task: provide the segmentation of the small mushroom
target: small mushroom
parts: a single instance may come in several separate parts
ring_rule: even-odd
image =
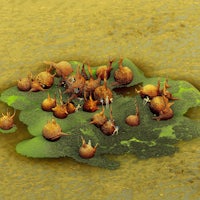
[[[102,132],[102,133],[108,136],[118,134],[119,127],[115,125],[115,124],[112,114],[112,108],[110,108],[110,119],[105,122],[100,128]]]
[[[90,139],[87,144],[85,140],[83,137],[81,137],[82,143],[81,147],[79,149],[79,155],[83,158],[88,159],[94,157],[98,144],[97,144],[93,147],[91,144],[91,143]]]
[[[31,88],[31,74],[26,77],[18,80],[17,82],[17,86],[20,91],[29,91]]]
[[[94,112],[99,109],[97,105],[98,103],[98,101],[97,100],[93,100],[92,97],[91,93],[88,100],[86,98],[84,103],[83,106],[83,110],[87,112]]]
[[[61,90],[59,90],[60,102],[60,104],[56,103],[56,105],[53,109],[52,107],[53,115],[56,117],[62,119],[67,117],[68,115],[66,104],[63,103],[62,95]]]
[[[62,78],[64,81],[66,77],[73,72],[73,69],[70,63],[66,61],[62,61],[57,63],[49,61],[44,61],[44,63],[50,65],[50,67],[51,67],[55,68],[56,72],[56,75],[60,77],[62,77]]]
[[[53,85],[54,81],[54,76],[57,74],[52,74],[50,73],[51,69],[51,66],[48,70],[47,68],[46,71],[40,72],[35,78],[36,81],[44,88],[49,88]]]
[[[154,97],[150,100],[150,104],[149,105],[150,109],[154,114],[158,114],[163,110],[166,108],[166,104],[168,103],[168,99],[163,95],[164,96],[158,96]]]
[[[174,113],[172,109],[171,110],[171,106],[175,103],[173,102],[168,102],[168,100],[165,96],[164,100],[165,104],[165,108],[163,110],[159,111],[159,115],[152,118],[158,121],[162,120],[166,120],[171,119],[174,115]]]
[[[44,89],[37,80],[33,79],[32,78],[31,85],[31,90],[30,88],[29,92],[33,92],[44,91]]]
[[[130,126],[138,126],[140,123],[139,109],[137,104],[135,100],[136,114],[134,115],[129,115],[125,120],[126,123]]]
[[[90,76],[91,77],[87,80],[86,81],[84,87],[84,94],[87,96],[89,96],[90,93],[93,93],[96,88],[100,86],[101,79],[100,76],[100,74],[97,79],[94,79],[92,73],[92,71],[90,65],[88,65],[88,69]]]
[[[113,60],[110,60],[109,62],[109,66],[104,65],[97,68],[96,72],[96,76],[99,77],[100,77],[101,80],[105,80],[103,79],[105,78],[109,79],[112,68],[113,70],[112,66]]]
[[[104,113],[105,110],[103,104],[102,106],[102,111],[98,113],[94,114],[94,115],[91,120],[90,123],[95,125],[96,127],[100,127],[108,120]]]
[[[68,114],[70,114],[76,112],[76,108],[77,109],[74,104],[74,103],[68,101],[65,105],[66,105],[66,107]]]
[[[116,82],[112,84],[115,85],[126,85],[132,82],[133,78],[133,73],[131,69],[129,67],[125,66],[122,65],[123,59],[121,58],[119,62],[119,66],[117,70],[114,73],[114,78]]]
[[[80,72],[80,68],[78,65],[77,69],[76,74],[75,76],[71,76],[66,79],[67,88],[66,89],[64,93],[71,93],[70,101],[74,98],[76,98],[80,96],[83,96],[85,83],[86,80],[85,79]]]
[[[41,105],[42,109],[45,111],[52,111],[52,108],[56,107],[56,99],[55,98],[51,98],[48,92],[48,97],[45,99],[43,101]]]
[[[135,89],[138,94],[141,94],[139,95],[143,98],[148,96],[150,98],[156,97],[156,96],[160,95],[160,80],[158,80],[157,86],[150,84],[148,84],[140,88],[139,90]]]
[[[178,100],[178,98],[174,97],[173,96],[167,89],[171,86],[168,85],[168,79],[166,79],[164,85],[162,92],[161,90],[161,94],[162,94],[167,98],[170,100]]]
[[[0,117],[0,128],[4,130],[8,130],[12,128],[14,125],[14,121],[13,119],[16,113],[16,112],[15,110],[12,116],[9,111],[8,113],[7,111],[6,115],[2,113],[2,117]]]
[[[104,79],[104,84],[100,86],[95,89],[93,95],[94,93],[94,99],[97,100],[98,100],[98,104],[100,104],[103,99],[104,104],[105,103],[108,102],[106,101],[107,99],[110,104],[111,103],[113,98],[113,95],[111,89],[110,90],[107,86],[107,82],[106,73],[104,72],[105,73],[104,76],[105,74]]]
[[[55,141],[61,138],[61,136],[67,136],[70,134],[63,133],[61,128],[59,124],[54,120],[56,119],[52,119],[52,120],[47,122],[47,125],[46,123],[42,130],[42,134],[44,138],[50,141]]]

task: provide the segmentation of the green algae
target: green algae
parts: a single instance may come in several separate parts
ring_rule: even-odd
[[[176,138],[176,135],[174,134],[173,125],[168,125],[168,126],[160,128],[156,128],[153,130],[160,130],[161,131],[159,135],[159,137],[166,137],[174,139]]]

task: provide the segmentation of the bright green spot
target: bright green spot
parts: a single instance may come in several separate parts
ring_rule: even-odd
[[[168,125],[170,126],[166,126],[161,128],[156,128],[153,130],[157,131],[155,130],[160,130],[161,131],[159,135],[159,137],[166,137],[174,139],[176,138],[176,135],[174,133],[173,126],[172,125]]]
[[[125,145],[129,147],[131,143],[132,142],[136,142],[140,143],[143,142],[135,138],[131,138],[131,139],[126,141],[126,140],[120,142],[120,144]]]
[[[123,141],[119,142],[123,145],[127,145],[126,146],[130,147],[131,143],[133,142],[147,144],[150,146],[154,146],[156,144],[155,141],[141,141],[135,138],[132,138],[126,141]]]
[[[17,96],[8,96],[7,99],[7,103],[9,106],[13,104],[19,97]]]
[[[92,136],[95,134],[91,131],[93,130],[88,129],[84,129],[80,128],[80,130],[83,135]]]

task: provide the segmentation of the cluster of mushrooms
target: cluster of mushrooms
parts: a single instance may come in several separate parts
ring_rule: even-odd
[[[90,65],[87,65],[88,69],[88,73],[86,73],[85,66],[77,66],[76,73],[73,73],[73,69],[70,63],[66,61],[62,61],[58,63],[44,61],[50,67],[45,71],[41,72],[34,77],[30,74],[26,77],[19,80],[18,79],[17,86],[20,91],[25,91],[34,92],[43,91],[51,87],[54,83],[54,76],[60,77],[60,81],[59,86],[64,87],[64,93],[58,88],[59,96],[59,102],[56,98],[56,93],[54,97],[52,97],[48,94],[47,98],[45,98],[41,104],[41,108],[45,111],[54,113],[52,114],[57,118],[64,119],[70,114],[74,113],[80,109],[87,112],[96,112],[100,106],[102,107],[101,111],[94,114],[89,123],[94,125],[101,130],[102,133],[108,136],[118,134],[118,126],[116,125],[112,115],[112,108],[111,104],[113,101],[113,95],[112,91],[107,84],[110,74],[113,69],[112,65],[113,61],[111,60],[108,66],[104,65],[97,68],[96,73],[96,78],[94,78]],[[151,110],[156,116],[152,119],[161,120],[165,120],[173,117],[173,112],[170,107],[173,103],[168,100],[176,100],[167,89],[169,86],[167,80],[166,81],[163,90],[160,90],[160,80],[157,86],[151,85],[147,85],[137,90],[137,93],[141,95],[145,103],[148,103]],[[112,83],[112,86],[125,86],[132,82],[134,75],[132,71],[129,67],[123,65],[123,60],[122,57],[119,61],[119,67],[114,72],[114,76],[115,82]],[[62,136],[67,136],[70,134],[63,133],[60,126],[54,118],[43,127],[42,133],[44,138],[50,141],[56,141]],[[98,143],[93,147],[90,140],[86,143],[85,139],[81,136],[82,144],[79,150],[79,155],[83,158],[90,158],[94,156]],[[11,115],[8,113],[0,118],[0,128],[7,130],[13,127],[13,118],[15,114]],[[136,111],[135,115],[129,115],[124,121],[130,126],[136,126],[140,124],[139,108],[135,100]],[[73,100],[79,98],[84,99],[82,104],[75,105]],[[108,118],[105,114],[105,107],[110,110],[110,115]],[[63,102],[63,95],[68,94],[68,98],[67,102]]]
[[[166,120],[170,119],[174,116],[174,112],[171,108],[171,106],[175,103],[170,101],[173,100],[178,100],[178,98],[173,97],[171,93],[167,90],[170,86],[168,84],[168,79],[166,79],[164,85],[163,89],[160,89],[160,80],[158,80],[157,86],[149,84],[146,85],[138,90],[136,88],[136,92],[143,98],[144,102],[144,104],[148,103],[150,109],[155,116],[152,118],[158,121],[162,120]]]

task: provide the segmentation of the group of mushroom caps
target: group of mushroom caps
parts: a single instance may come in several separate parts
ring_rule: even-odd
[[[47,97],[41,102],[41,107],[44,111],[53,112],[54,117],[62,119],[75,112],[82,107],[83,111],[90,112],[94,112],[98,110],[100,105],[102,107],[101,111],[94,114],[89,123],[94,125],[101,130],[102,133],[108,136],[113,135],[118,133],[118,126],[116,125],[112,115],[112,108],[111,104],[113,101],[113,95],[112,91],[107,84],[107,80],[109,79],[111,73],[113,60],[110,60],[108,66],[104,65],[97,68],[96,73],[96,77],[95,79],[89,64],[87,65],[88,73],[86,73],[85,66],[83,63],[82,67],[78,65],[76,69],[76,73],[71,74],[74,71],[71,64],[65,60],[57,63],[44,61],[50,67],[45,71],[41,72],[34,77],[30,74],[26,77],[19,80],[18,79],[17,86],[20,91],[25,91],[34,92],[43,91],[50,88],[54,83],[54,76],[60,77],[60,81],[59,86],[64,87],[64,93],[58,88],[59,98],[59,103],[55,97],[50,97],[49,93]],[[163,90],[160,90],[160,80],[156,86],[149,84],[135,91],[143,98],[145,103],[148,103],[152,112],[157,115],[152,119],[161,120],[165,120],[173,117],[173,112],[170,107],[173,103],[169,102],[169,100],[176,100],[168,90],[169,86],[166,78]],[[115,81],[110,85],[115,86],[125,86],[132,82],[134,75],[132,71],[129,67],[123,65],[123,60],[122,57],[119,61],[119,66],[114,72],[114,77]],[[53,119],[47,122],[43,128],[42,133],[44,138],[50,141],[56,141],[62,136],[68,135],[70,134],[63,133],[59,124]],[[90,139],[87,144],[85,140],[82,136],[82,145],[79,150],[79,155],[83,158],[90,158],[94,156],[97,146],[92,147]],[[139,108],[135,99],[136,113],[133,115],[129,115],[124,121],[130,126],[136,126],[140,124]],[[83,104],[75,105],[73,100],[77,98],[83,98]],[[63,100],[63,96],[66,92],[69,97],[66,103]],[[108,118],[105,114],[105,107],[110,110],[110,115]],[[2,122],[6,115],[0,118],[0,129],[4,127]],[[9,112],[7,115],[13,119],[14,115],[10,116]],[[13,126],[10,125],[8,129]]]
[[[174,113],[171,107],[174,103],[169,100],[178,100],[178,98],[173,97],[173,95],[167,90],[170,86],[168,84],[168,79],[166,79],[164,85],[163,89],[160,89],[160,80],[158,80],[157,86],[153,85],[150,84],[146,85],[138,90],[136,88],[136,92],[143,98],[144,102],[144,104],[148,103],[149,105],[149,107],[153,114],[157,115],[152,118],[158,121],[171,119],[174,115]]]

